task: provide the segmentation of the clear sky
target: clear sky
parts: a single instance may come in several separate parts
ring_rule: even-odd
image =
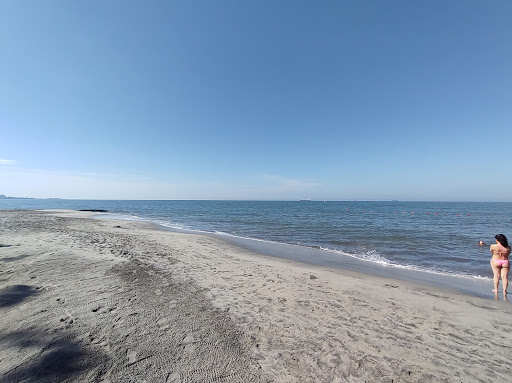
[[[202,1],[4,0],[0,4],[0,194],[17,196],[107,199],[248,199],[391,200],[512,201],[512,0],[395,1],[207,0]]]

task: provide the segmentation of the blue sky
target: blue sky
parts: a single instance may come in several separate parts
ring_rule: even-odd
[[[37,197],[128,199],[268,199],[387,200],[512,201],[511,148],[512,135],[512,1],[234,1],[5,1],[0,3],[0,194]]]

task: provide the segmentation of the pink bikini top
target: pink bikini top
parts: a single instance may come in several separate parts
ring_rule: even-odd
[[[500,244],[499,243],[499,247],[495,254],[494,250],[492,253],[494,255],[496,255],[506,257],[508,260],[508,257],[510,253],[510,248],[506,248]]]

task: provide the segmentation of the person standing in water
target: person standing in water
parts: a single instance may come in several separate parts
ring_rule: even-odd
[[[495,235],[496,243],[490,246],[490,251],[492,255],[492,258],[490,262],[493,271],[494,277],[494,287],[493,292],[498,293],[499,280],[501,276],[503,286],[503,293],[507,295],[508,281],[508,276],[510,268],[509,256],[511,252],[511,248],[508,244],[507,238],[502,234]]]

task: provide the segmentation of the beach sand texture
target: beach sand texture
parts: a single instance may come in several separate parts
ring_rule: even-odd
[[[512,346],[511,305],[507,302],[478,298],[425,286],[339,270],[332,270],[259,255],[209,236],[161,231],[143,223],[91,219],[91,213],[64,211],[0,211],[0,382],[352,382],[467,382],[512,381]]]

